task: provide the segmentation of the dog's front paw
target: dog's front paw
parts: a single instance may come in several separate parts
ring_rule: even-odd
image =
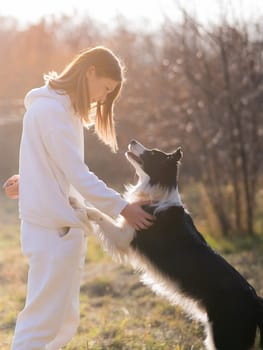
[[[87,218],[92,221],[97,222],[102,221],[103,218],[101,214],[96,208],[86,207],[85,209]]]
[[[74,210],[76,215],[82,224],[84,224],[84,226],[90,226],[89,220],[86,214],[86,208],[77,198],[73,197],[69,197],[69,202],[72,207]]]
[[[77,199],[74,197],[69,197],[69,200],[70,204],[75,211],[77,216],[83,223],[87,223],[87,221],[91,221],[99,223],[100,222],[103,220],[102,213],[101,215],[100,211],[93,207],[89,207],[83,204]]]
[[[69,202],[73,209],[83,209],[84,207],[77,198],[73,197],[70,196],[69,198]]]

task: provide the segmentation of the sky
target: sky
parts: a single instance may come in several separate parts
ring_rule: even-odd
[[[136,23],[144,18],[151,27],[157,26],[162,22],[164,13],[174,19],[180,17],[180,12],[175,5],[177,2],[190,11],[194,9],[196,15],[201,21],[208,22],[212,22],[219,17],[220,10],[219,2],[224,9],[230,10],[234,15],[241,16],[246,19],[259,14],[263,15],[263,0],[44,0],[40,1],[24,0],[0,0],[0,16],[11,16],[17,19],[21,25],[26,26],[30,24],[38,22],[40,18],[55,15],[67,14],[71,15],[75,12],[79,15],[88,14],[101,22],[110,24],[113,20],[117,13]]]

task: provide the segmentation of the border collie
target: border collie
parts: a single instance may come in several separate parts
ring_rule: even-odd
[[[143,208],[156,216],[156,220],[150,228],[144,230],[136,231],[122,218],[117,222],[95,208],[83,206],[74,198],[69,199],[76,212],[87,231],[91,229],[91,222],[95,223],[95,229],[93,233],[98,237],[104,247],[116,260],[130,264],[142,273],[142,281],[151,287],[153,291],[166,297],[172,304],[181,306],[189,316],[198,320],[204,324],[207,336],[205,343],[208,350],[250,350],[255,342],[257,326],[261,336],[260,345],[263,350],[263,299],[259,298],[252,286],[222,257],[210,247],[195,226],[189,213],[182,204],[178,190],[178,169],[182,155],[181,147],[172,153],[168,154],[156,149],[148,149],[139,143],[133,140],[129,145],[125,156],[134,167],[138,176],[138,184],[128,187],[125,197],[129,201],[148,200],[154,203]]]

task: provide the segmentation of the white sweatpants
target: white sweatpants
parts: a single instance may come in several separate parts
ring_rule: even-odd
[[[60,236],[61,232],[55,229],[49,229],[23,222],[21,226],[21,244],[23,254],[29,258],[29,266],[27,290],[27,294],[25,306],[18,316],[11,350],[57,350],[69,342],[76,332],[79,322],[79,292],[82,273],[84,267],[87,243],[82,229],[71,228],[66,235]]]

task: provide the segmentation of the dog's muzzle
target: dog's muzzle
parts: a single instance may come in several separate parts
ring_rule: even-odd
[[[137,141],[136,140],[132,140],[128,146],[128,150],[134,154],[138,157],[139,156],[146,150],[147,150],[144,146]]]

